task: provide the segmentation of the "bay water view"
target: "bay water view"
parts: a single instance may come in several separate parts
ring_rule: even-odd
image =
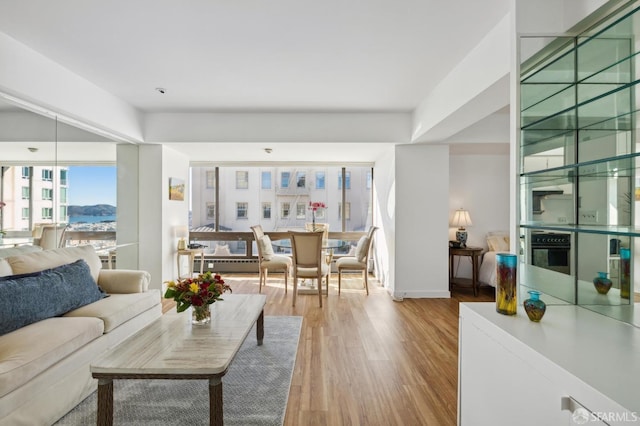
[[[98,216],[80,215],[75,216],[69,216],[69,223],[90,223],[109,222],[113,222],[117,219],[115,215]]]

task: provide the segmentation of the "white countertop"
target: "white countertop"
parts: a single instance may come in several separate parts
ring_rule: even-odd
[[[499,314],[495,311],[495,302],[463,303],[460,307],[460,316],[465,317],[470,311],[485,319],[562,369],[570,373],[586,384],[630,411],[640,413],[640,329],[631,325],[574,305],[554,306],[547,306],[547,311],[540,323],[531,322],[520,305],[517,316],[507,316]]]

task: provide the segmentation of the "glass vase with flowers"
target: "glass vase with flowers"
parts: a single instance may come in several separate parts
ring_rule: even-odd
[[[173,299],[176,303],[177,312],[182,312],[192,306],[192,323],[195,325],[201,325],[208,324],[211,318],[210,313],[210,305],[218,301],[222,301],[221,295],[225,292],[232,292],[232,290],[218,274],[213,274],[209,271],[199,275],[195,278],[189,278],[181,280],[167,282],[167,289],[164,295],[165,298]]]
[[[316,219],[316,213],[320,210],[326,209],[326,206],[324,202],[314,202],[310,201],[309,204],[308,208],[312,213],[312,223],[313,231],[316,231],[316,225],[315,227]]]

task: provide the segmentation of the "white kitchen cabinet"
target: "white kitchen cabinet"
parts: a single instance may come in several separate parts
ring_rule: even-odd
[[[495,303],[465,303],[460,305],[458,423],[462,426],[491,425],[567,425],[578,424],[569,410],[563,408],[571,398],[581,405],[591,425],[605,424],[614,425],[640,424],[640,400],[638,389],[640,385],[640,330],[632,326],[576,306],[549,306],[541,323],[532,323],[521,309],[516,316],[506,316],[495,313]]]

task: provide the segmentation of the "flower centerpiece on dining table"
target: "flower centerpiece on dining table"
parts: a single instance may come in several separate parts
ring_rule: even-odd
[[[163,297],[173,299],[176,303],[177,312],[182,312],[191,306],[192,308],[192,323],[199,325],[210,323],[210,305],[218,301],[222,301],[221,295],[225,292],[232,292],[232,290],[218,274],[212,274],[209,270],[206,273],[200,274],[195,278],[188,278],[181,280],[167,282],[167,289]]]
[[[324,202],[314,202],[310,201],[309,204],[308,209],[311,210],[312,214],[312,223],[313,231],[316,231],[315,222],[316,216],[316,212],[319,210],[327,208]]]

